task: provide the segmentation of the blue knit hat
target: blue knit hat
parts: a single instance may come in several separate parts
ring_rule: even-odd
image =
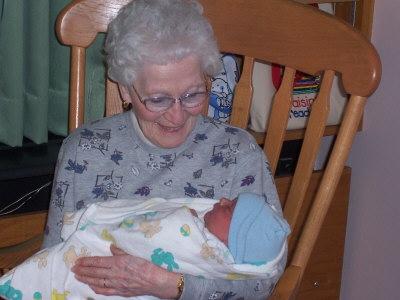
[[[236,264],[253,264],[266,263],[274,259],[280,254],[290,230],[288,223],[267,204],[264,197],[250,193],[244,193],[239,196],[231,221],[228,238],[228,247],[232,254]]]

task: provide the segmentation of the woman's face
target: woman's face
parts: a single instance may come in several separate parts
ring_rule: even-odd
[[[138,79],[134,83],[134,88],[120,86],[121,93],[124,100],[131,103],[141,129],[146,138],[155,145],[164,148],[173,148],[181,145],[194,128],[196,121],[196,116],[201,112],[205,102],[201,105],[193,108],[184,108],[180,102],[175,103],[165,112],[150,112],[143,103],[139,100],[138,95],[143,99],[155,97],[167,96],[177,98],[189,93],[202,92],[206,91],[206,85],[199,61],[194,56],[188,56],[179,61],[165,65],[149,65],[143,68]]]

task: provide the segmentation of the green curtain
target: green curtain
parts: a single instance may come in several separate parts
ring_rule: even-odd
[[[67,134],[69,87],[69,47],[61,45],[57,40],[55,32],[55,22],[58,14],[71,0],[0,0],[0,142],[13,146],[21,146],[24,136],[38,144],[47,142],[49,131],[55,134],[64,136]],[[88,50],[85,112],[85,121],[96,119],[102,117],[104,113],[104,78],[105,70],[101,51],[104,37],[100,36]]]

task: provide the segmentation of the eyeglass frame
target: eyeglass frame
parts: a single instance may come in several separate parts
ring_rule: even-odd
[[[186,109],[190,109],[195,108],[201,106],[210,95],[211,93],[208,85],[206,80],[205,88],[206,86],[206,91],[203,92],[187,93],[178,98],[173,98],[172,96],[152,97],[147,98],[143,99],[139,94],[133,84],[131,86],[132,88],[139,100],[146,108],[148,110],[151,112],[158,113],[163,113],[170,109],[174,104],[180,102],[182,106]],[[160,98],[168,98],[174,100],[169,107],[164,110],[156,111],[150,110],[146,104],[146,101],[157,99],[159,99]],[[192,107],[188,107],[183,103],[185,103],[184,99],[197,94],[204,94],[204,100],[200,103]]]

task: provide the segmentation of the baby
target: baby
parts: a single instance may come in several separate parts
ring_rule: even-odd
[[[289,224],[269,206],[265,202],[264,198],[255,194],[245,193],[231,201],[227,198],[223,198],[213,206],[213,209],[207,212],[204,216],[204,224],[206,228],[228,247],[236,264],[253,264],[264,263],[272,260],[277,257],[282,248],[287,236],[290,232]],[[197,216],[195,211],[191,209],[193,215]]]
[[[0,280],[0,296],[9,299],[84,299],[110,299],[109,297],[95,294],[88,286],[76,280],[70,269],[79,257],[111,255],[110,245],[114,244],[128,253],[148,260],[171,271],[199,276],[206,278],[219,278],[237,280],[244,278],[279,278],[283,270],[281,262],[286,259],[286,238],[290,231],[289,227],[285,220],[266,204],[264,198],[254,194],[246,193],[231,201],[225,198],[220,200],[189,198],[169,199],[153,198],[144,202],[132,200],[117,200],[93,204],[82,210],[65,215],[62,234],[65,241],[49,249],[44,249],[5,275]],[[144,296],[131,299],[155,299],[154,297]],[[127,299],[113,296],[112,299]]]

